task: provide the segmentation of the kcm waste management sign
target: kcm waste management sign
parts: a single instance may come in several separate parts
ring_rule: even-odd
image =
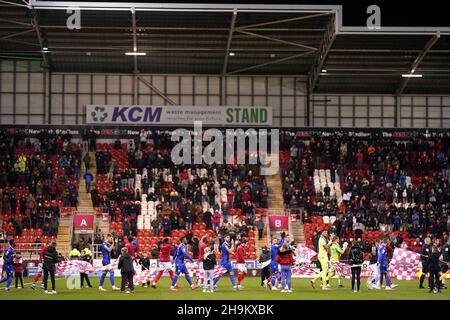
[[[249,107],[235,106],[158,106],[136,105],[86,105],[86,124],[93,124],[124,125],[131,125],[135,124],[144,125],[193,125],[194,121],[202,121],[204,125],[229,126],[244,125],[253,126],[268,126],[272,125],[272,107],[253,106]]]

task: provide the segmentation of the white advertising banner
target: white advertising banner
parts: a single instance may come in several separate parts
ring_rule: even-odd
[[[246,107],[240,106],[167,106],[133,105],[86,105],[86,124],[93,124],[122,125],[180,125],[189,126],[194,124],[194,121],[202,121],[202,125],[229,126],[268,126],[272,125],[272,107],[250,106]]]

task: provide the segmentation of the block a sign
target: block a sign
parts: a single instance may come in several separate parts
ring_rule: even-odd
[[[76,233],[81,233],[90,232],[95,229],[94,228],[94,215],[90,214],[78,214],[73,216],[73,223],[74,229]]]

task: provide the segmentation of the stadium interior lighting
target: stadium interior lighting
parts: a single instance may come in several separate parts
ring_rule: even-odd
[[[144,52],[125,52],[125,55],[130,56],[144,56],[147,54]]]
[[[235,56],[235,53],[233,52],[229,52],[229,56]]]
[[[405,78],[421,78],[424,76],[421,74],[402,74],[402,77]]]

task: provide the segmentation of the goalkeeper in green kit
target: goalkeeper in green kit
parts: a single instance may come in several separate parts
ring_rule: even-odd
[[[322,290],[329,290],[329,285],[327,285],[327,280],[328,280],[327,276],[329,263],[328,254],[330,248],[332,243],[328,239],[328,230],[323,230],[319,239],[319,244],[318,242],[319,248],[318,259],[321,267],[321,271],[316,277],[311,280],[311,287],[315,288],[316,281],[320,279],[322,280]]]
[[[340,257],[345,251],[349,243],[345,242],[342,248],[340,247],[339,242],[339,237],[335,236],[332,239],[332,244],[330,250],[330,266],[329,270],[328,279],[331,279],[337,272],[338,282],[338,287],[342,289],[343,286],[341,282],[342,277],[340,273],[336,271],[336,269],[333,263],[339,263],[340,261]]]

